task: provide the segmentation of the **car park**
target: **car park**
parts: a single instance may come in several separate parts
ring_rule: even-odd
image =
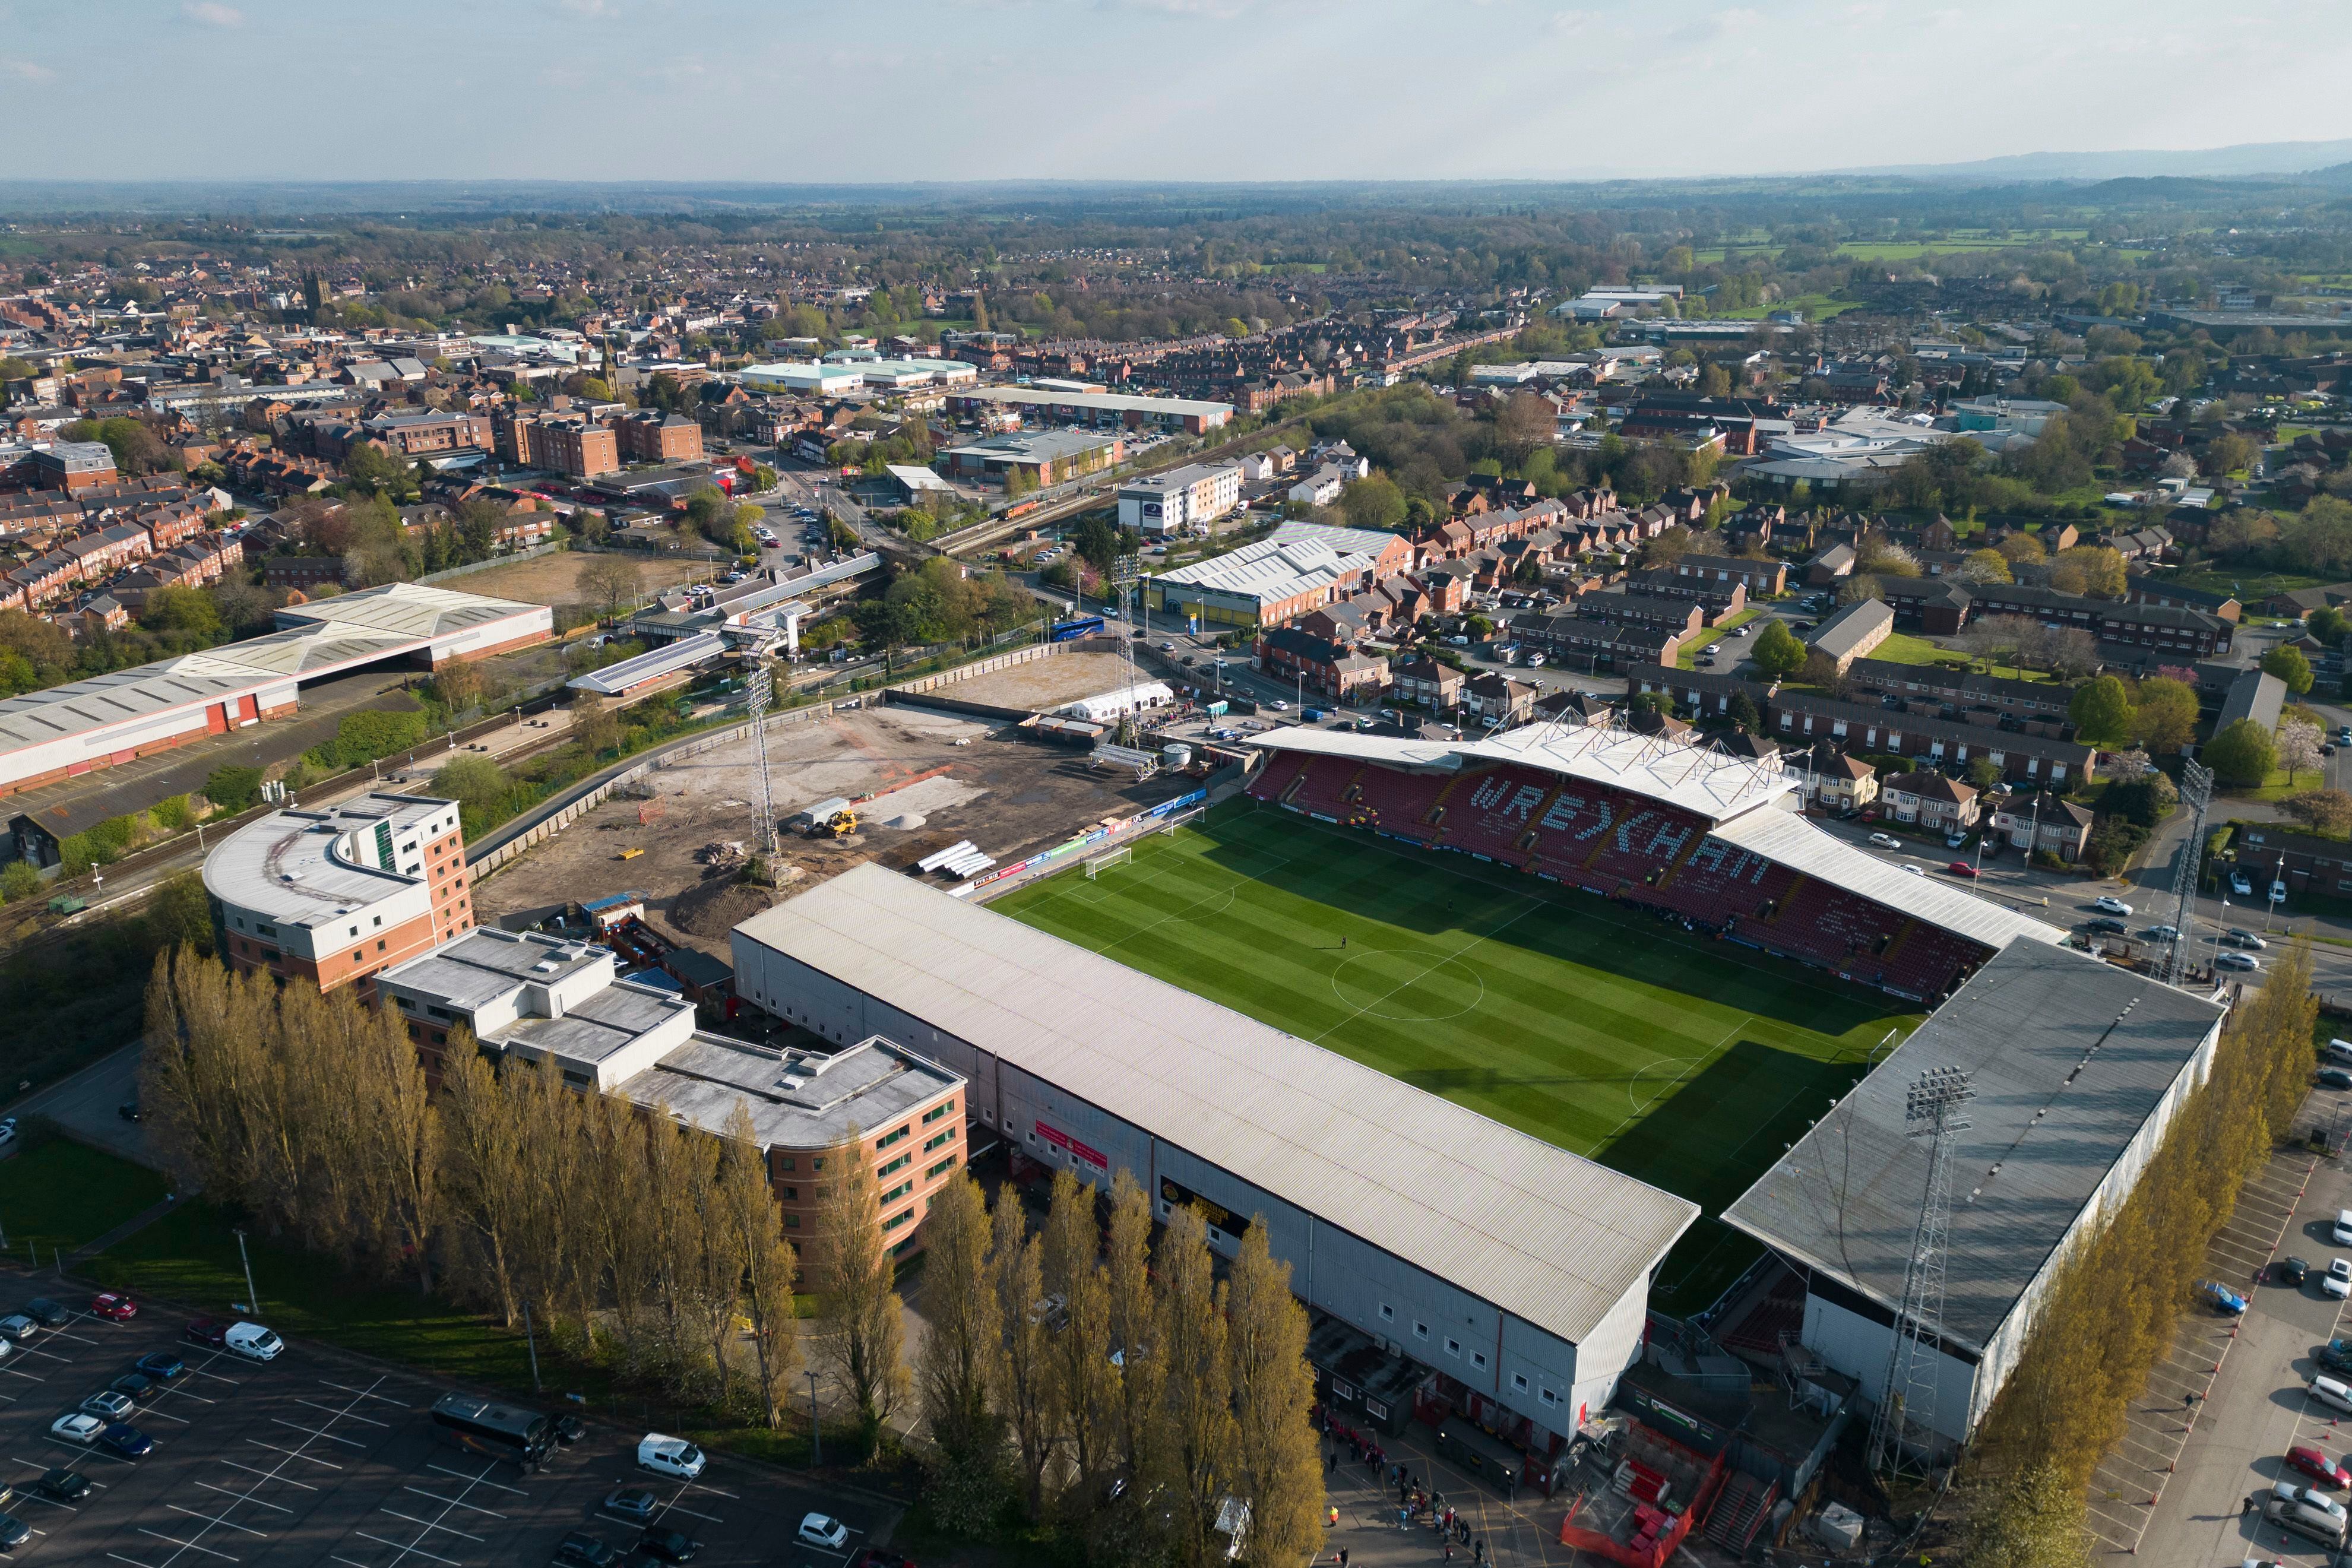
[[[284,1349],[284,1342],[275,1332],[262,1325],[241,1322],[232,1325],[225,1332],[223,1344],[228,1351],[251,1360],[267,1361],[276,1358]]]
[[[2238,952],[2217,953],[2215,963],[2216,968],[2246,972],[2259,970],[2259,962],[2250,955]]]
[[[1868,842],[1872,847],[1885,850],[1898,851],[1903,847],[1902,841],[1892,835],[1883,832],[1874,832],[1869,835]]]
[[[117,1322],[126,1322],[135,1317],[139,1310],[135,1301],[127,1295],[110,1291],[99,1293],[92,1299],[90,1310],[93,1314]]]
[[[2131,905],[2111,895],[2102,895],[2092,902],[2091,907],[2101,913],[2116,916],[2128,917],[2135,912]]]
[[[847,1528],[839,1520],[820,1512],[810,1512],[803,1520],[796,1533],[801,1543],[838,1550],[845,1545],[848,1537]]]
[[[637,1463],[641,1469],[656,1473],[690,1480],[700,1476],[707,1462],[706,1456],[694,1445],[684,1439],[657,1433],[648,1433],[640,1442],[637,1451]]]

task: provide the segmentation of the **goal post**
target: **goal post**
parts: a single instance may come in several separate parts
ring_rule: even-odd
[[[1131,862],[1131,847],[1118,846],[1084,862],[1086,880],[1095,881],[1102,870],[1110,866]]]

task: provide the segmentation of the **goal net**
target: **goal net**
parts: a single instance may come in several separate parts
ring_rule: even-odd
[[[1096,880],[1102,870],[1110,866],[1131,862],[1131,851],[1129,847],[1123,846],[1110,850],[1097,857],[1087,861],[1085,865],[1085,875],[1088,881]]]

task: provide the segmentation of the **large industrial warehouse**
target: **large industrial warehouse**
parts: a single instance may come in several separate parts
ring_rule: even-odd
[[[868,863],[744,922],[732,937],[739,995],[844,1046],[880,1034],[966,1077],[976,1142],[991,1132],[1032,1157],[1099,1184],[1124,1167],[1153,1191],[1160,1215],[1197,1199],[1216,1221],[1211,1241],[1230,1254],[1245,1227],[1261,1219],[1301,1299],[1549,1433],[1565,1436],[1605,1404],[1641,1346],[1652,1272],[1699,1214],[1696,1206],[1089,951]]]
[[[279,609],[272,633],[0,701],[0,796],[295,712],[300,685],[365,665],[399,660],[427,667],[478,658],[544,641],[552,634],[551,609],[412,583],[397,583]]]

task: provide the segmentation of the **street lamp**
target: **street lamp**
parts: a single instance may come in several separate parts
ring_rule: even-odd
[[[254,1286],[247,1247],[247,1232],[241,1227],[233,1230],[239,1246],[240,1260],[247,1283],[247,1309],[257,1318],[260,1314],[257,1295]]]
[[[810,1386],[812,1422],[813,1454],[812,1468],[821,1467],[822,1462],[821,1431],[816,1396],[818,1374],[814,1369],[808,1369],[804,1373]]]

